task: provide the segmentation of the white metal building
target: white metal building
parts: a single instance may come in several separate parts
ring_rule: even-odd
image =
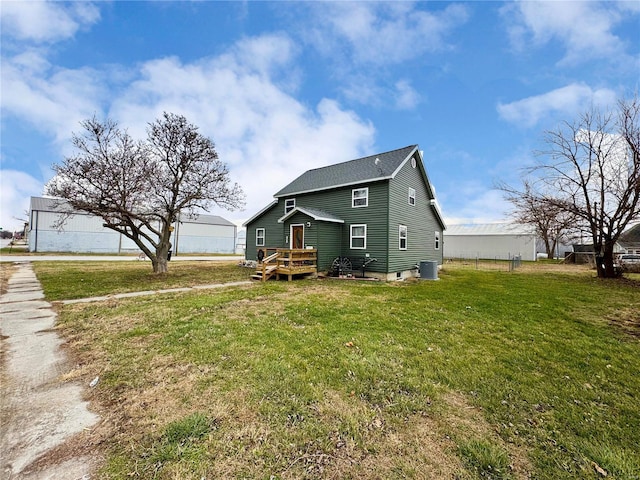
[[[65,212],[69,207],[65,205],[63,200],[39,197],[31,197],[30,215],[27,235],[30,252],[122,253],[134,253],[140,250],[132,240],[117,232],[103,227],[103,220],[98,217],[79,212],[68,216],[61,227],[57,225]],[[212,215],[200,215],[196,218],[181,217],[174,225],[172,240],[173,254],[216,253],[235,253],[237,228],[235,224],[221,217]]]
[[[521,256],[522,260],[536,261],[536,233],[529,227],[507,223],[490,224],[450,225],[444,232],[444,258],[510,259],[516,256]]]

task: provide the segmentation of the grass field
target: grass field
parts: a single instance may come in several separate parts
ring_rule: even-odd
[[[47,299],[51,301],[81,298],[147,290],[153,290],[233,282],[248,280],[255,270],[237,267],[237,261],[183,261],[170,263],[168,274],[154,274],[150,262],[107,262],[103,261],[85,262],[71,261],[67,262],[53,261],[44,261],[34,262],[34,267],[41,282]]]
[[[445,268],[437,282],[367,283],[324,280],[262,283],[207,292],[175,294],[61,307],[58,326],[77,367],[65,378],[87,382],[100,375],[100,383],[87,394],[103,421],[91,432],[86,432],[76,445],[91,445],[105,455],[103,478],[283,478],[387,479],[392,478],[528,478],[553,479],[640,478],[640,343],[638,339],[640,289],[634,281],[601,281],[590,270],[528,267],[512,273]],[[34,264],[49,299],[77,297],[78,291],[99,293],[122,280],[130,286],[149,279],[143,274],[123,271],[115,264],[95,276],[97,265],[85,265],[86,276],[79,275],[71,264]],[[177,263],[162,282],[175,286],[187,280],[213,284],[213,277],[192,271],[179,272]],[[106,277],[101,286],[87,289],[87,278]],[[248,271],[230,265],[218,268],[245,275]]]

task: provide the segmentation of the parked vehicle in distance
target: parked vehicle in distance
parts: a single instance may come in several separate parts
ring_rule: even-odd
[[[619,260],[620,264],[625,265],[640,264],[640,254],[624,254],[620,255]]]

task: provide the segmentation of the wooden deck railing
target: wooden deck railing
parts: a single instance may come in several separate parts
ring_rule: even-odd
[[[276,252],[264,258],[258,269],[262,281],[265,281],[275,275],[277,280],[282,275],[286,275],[291,282],[293,275],[302,274],[317,274],[317,249],[282,249],[278,248]]]

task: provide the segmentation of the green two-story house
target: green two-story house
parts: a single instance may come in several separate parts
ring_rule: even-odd
[[[418,145],[412,146],[307,171],[276,193],[275,200],[246,222],[246,260],[256,260],[275,248],[316,248],[318,272],[328,272],[335,266],[337,259],[350,259],[356,273],[364,263],[367,276],[390,280],[401,279],[416,275],[419,263],[426,260],[442,262],[444,223],[436,202],[434,190],[428,178]]]

